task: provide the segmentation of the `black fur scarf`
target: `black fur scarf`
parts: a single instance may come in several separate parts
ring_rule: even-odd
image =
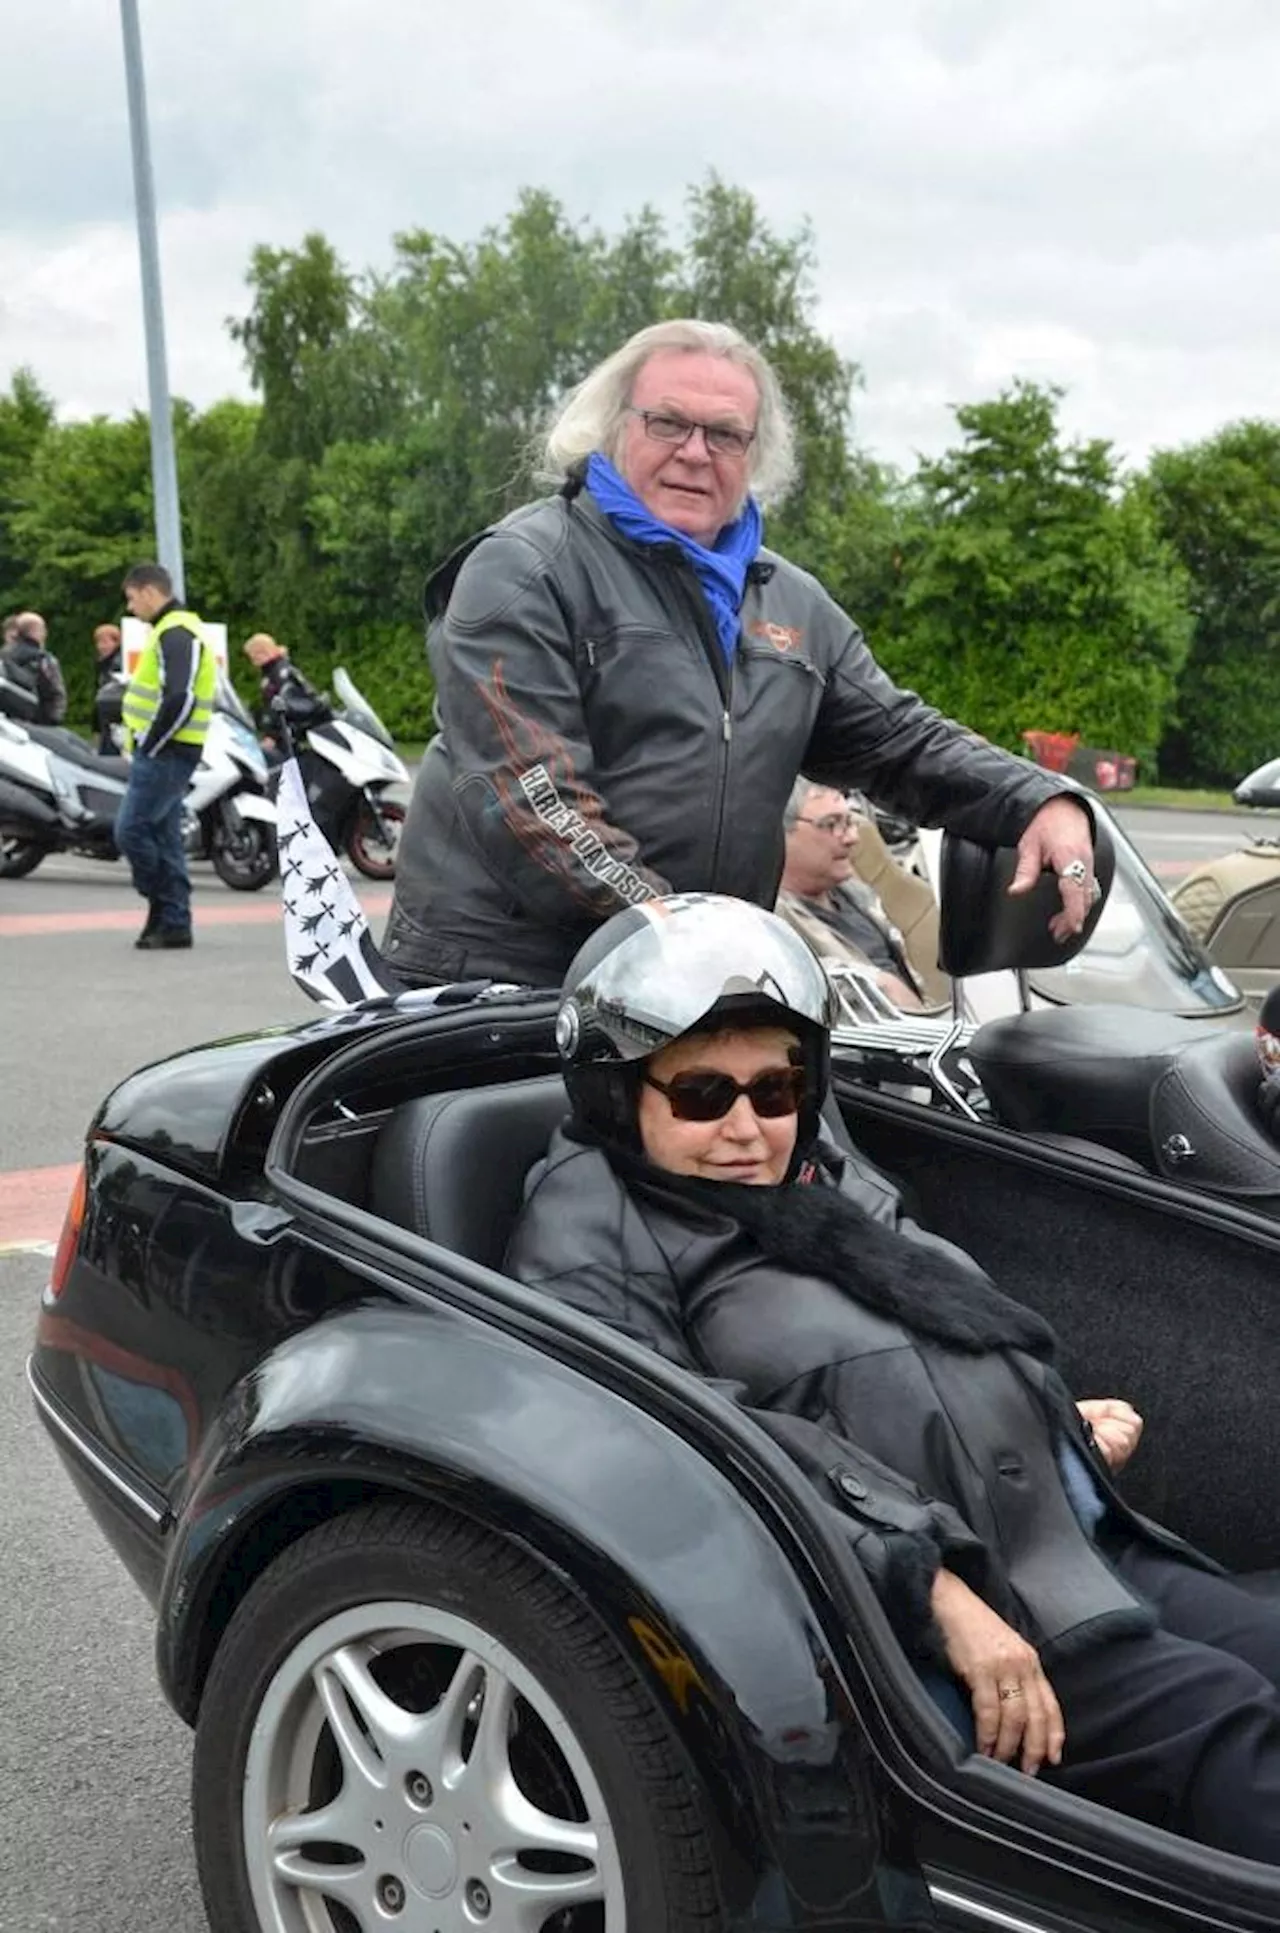
[[[770,1188],[673,1175],[586,1126],[574,1124],[573,1137],[602,1150],[625,1187],[670,1207],[679,1202],[714,1218],[735,1220],[765,1256],[796,1273],[827,1279],[873,1312],[895,1320],[912,1333],[975,1355],[994,1349],[1018,1349],[1051,1361],[1057,1344],[1053,1331],[1041,1316],[1005,1295],[975,1263],[961,1263],[947,1253],[915,1241],[877,1221],[838,1187],[837,1155],[827,1148],[801,1166],[799,1181]]]

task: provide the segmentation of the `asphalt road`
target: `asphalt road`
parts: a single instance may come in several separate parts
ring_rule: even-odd
[[[188,1824],[189,1736],[156,1694],[150,1610],[64,1479],[31,1409],[22,1368],[47,1262],[33,1256],[0,1261],[0,1547],[3,1551],[0,1617],[0,1933],[46,1933],[46,1929],[76,1929],[78,1933],[205,1933]]]
[[[42,1256],[0,1254],[0,1705],[0,1933],[72,1928],[98,1933],[203,1933],[187,1823],[188,1740],[154,1686],[149,1610],[85,1514],[29,1409],[22,1369],[47,1262]],[[6,1240],[4,1183],[16,1172],[75,1162],[88,1118],[109,1087],[139,1063],[213,1037],[301,1019],[316,1011],[287,976],[272,887],[260,895],[233,895],[202,867],[195,894],[196,947],[189,953],[137,954],[130,943],[140,912],[120,868],[59,859],[22,882],[0,882],[0,1250]],[[1123,813],[1128,831],[1165,882],[1260,830],[1280,832],[1280,822],[1176,812]],[[387,892],[366,893],[380,933]]]

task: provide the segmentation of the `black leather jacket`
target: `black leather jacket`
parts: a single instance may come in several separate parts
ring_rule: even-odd
[[[0,655],[6,670],[24,688],[32,693],[36,706],[30,722],[46,725],[60,725],[65,718],[67,707],[66,689],[58,659],[35,639],[20,636],[4,648]]]
[[[926,1591],[939,1561],[952,1568],[1049,1659],[1109,1637],[1152,1628],[1154,1618],[1115,1573],[1079,1521],[1063,1482],[1059,1454],[1065,1442],[1084,1460],[1108,1509],[1110,1526],[1210,1569],[1209,1562],[1128,1508],[1090,1447],[1077,1410],[1053,1369],[1020,1350],[962,1353],[905,1329],[820,1278],[792,1275],[764,1256],[735,1223],[622,1185],[603,1154],[559,1134],[535,1175],[505,1263],[510,1274],[717,1382],[796,1458],[841,1521],[905,1645],[926,1656],[934,1642]],[[877,1219],[973,1268],[967,1257],[905,1218],[896,1191],[868,1162],[832,1152],[841,1188]]]
[[[332,709],[326,700],[287,656],[280,656],[263,667],[260,674],[260,701],[254,717],[260,734],[275,735],[279,731],[281,715],[291,731],[301,732],[313,726],[328,722],[332,717]]]
[[[945,826],[991,844],[1013,844],[1039,805],[1062,788],[1051,776],[984,743],[893,684],[873,660],[858,629],[810,576],[765,550],[748,571],[738,649],[728,666],[693,568],[679,547],[642,546],[622,536],[583,489],[522,508],[454,556],[428,584],[429,643],[440,730],[424,759],[399,851],[395,897],[383,952],[407,984],[488,976],[557,985],[578,946],[599,921],[655,891],[714,890],[772,907],[783,863],[783,806],[801,768],[821,784],[862,788],[916,823]]]

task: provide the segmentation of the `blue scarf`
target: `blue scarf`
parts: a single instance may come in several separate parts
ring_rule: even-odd
[[[731,663],[740,632],[740,613],[748,568],[760,550],[762,517],[755,500],[749,496],[739,517],[721,531],[712,549],[654,517],[606,457],[595,451],[588,459],[586,480],[593,497],[621,534],[642,544],[677,544],[691,561],[709,605],[726,662]]]

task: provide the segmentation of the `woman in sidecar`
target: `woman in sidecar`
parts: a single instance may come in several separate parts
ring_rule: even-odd
[[[557,1034],[573,1111],[534,1177],[506,1262],[511,1273],[723,1385],[806,1469],[851,1538],[901,1640],[930,1680],[969,1698],[978,1749],[1065,1788],[1222,1849],[1280,1865],[1280,1616],[1178,1538],[1130,1510],[1112,1483],[1142,1428],[1122,1399],[1074,1404],[1053,1366],[1054,1336],[1040,1315],[1004,1296],[971,1258],[909,1222],[889,1182],[824,1129],[830,1017],[828,983],[803,942],[775,915],[716,895],[688,895],[650,902],[614,917],[581,948],[566,977]]]

